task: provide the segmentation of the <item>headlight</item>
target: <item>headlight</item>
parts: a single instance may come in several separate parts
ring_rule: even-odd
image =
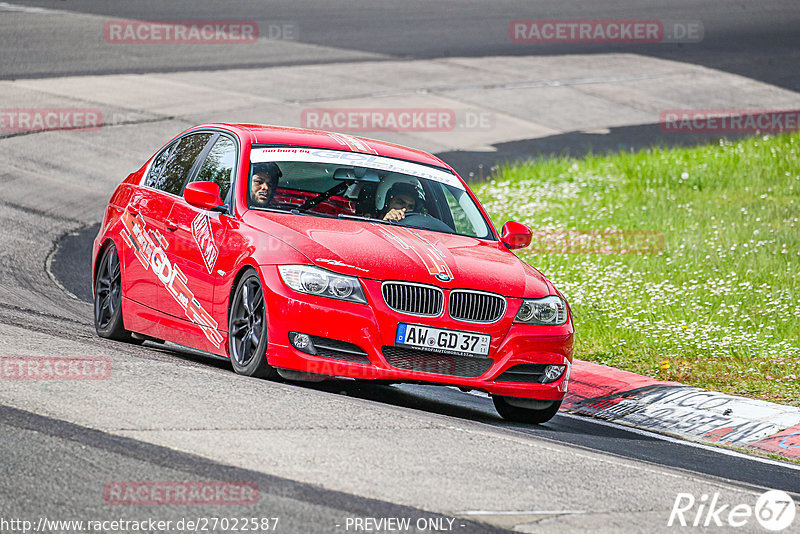
[[[536,299],[524,300],[517,313],[514,322],[519,323],[541,325],[559,325],[565,323],[567,319],[567,309],[565,301],[557,296],[550,296],[540,299]]]
[[[358,303],[367,303],[363,290],[357,278],[336,274],[326,270],[312,266],[304,265],[287,265],[278,267],[280,275],[287,286],[299,292]]]

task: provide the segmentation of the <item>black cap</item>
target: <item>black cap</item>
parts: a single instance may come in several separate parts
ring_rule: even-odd
[[[253,174],[267,173],[275,180],[281,177],[282,173],[280,169],[276,163],[272,162],[268,162],[266,163],[259,163],[253,164]]]
[[[418,186],[405,182],[395,182],[388,191],[386,197],[386,203],[390,202],[392,198],[400,194],[408,196],[415,199],[418,202],[424,200],[424,194]]]

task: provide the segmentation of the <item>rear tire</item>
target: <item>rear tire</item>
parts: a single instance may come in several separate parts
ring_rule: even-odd
[[[557,413],[563,401],[538,401],[526,399],[520,399],[509,397],[504,397],[496,395],[492,397],[496,409],[503,419],[516,422],[532,424],[542,424],[553,418]],[[537,404],[541,403],[541,407],[524,407],[513,404],[526,404],[529,400],[531,404]]]
[[[112,242],[103,251],[99,259],[94,289],[94,321],[97,334],[101,337],[125,342],[140,344],[144,341],[131,338],[131,332],[125,330],[122,311],[121,268],[116,249]]]
[[[267,342],[267,316],[263,290],[258,275],[253,270],[248,270],[237,284],[230,306],[228,332],[228,348],[233,369],[238,374],[255,377],[272,379],[277,377],[277,371],[268,364],[266,356]]]

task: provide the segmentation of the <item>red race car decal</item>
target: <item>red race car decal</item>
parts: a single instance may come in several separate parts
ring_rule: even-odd
[[[144,268],[148,271],[152,266],[152,272],[156,275],[170,295],[180,304],[189,320],[197,325],[208,339],[218,348],[222,342],[224,337],[218,332],[218,324],[200,304],[186,283],[188,279],[179,266],[172,263],[167,256],[165,251],[170,245],[161,233],[153,229],[148,229],[140,213],[135,216],[125,211],[122,220],[124,227],[121,234],[126,244],[132,248],[136,256]]]
[[[446,262],[444,254],[432,243],[423,236],[416,232],[407,228],[394,228],[381,226],[379,228],[387,237],[395,242],[403,249],[413,251],[421,260],[431,275],[443,281],[451,281],[453,278],[453,274]]]
[[[327,134],[341,144],[346,146],[355,152],[378,154],[378,152],[370,147],[360,139],[345,134],[331,133]]]
[[[202,255],[209,274],[212,274],[219,252],[214,239],[208,215],[199,212],[191,224],[192,234],[199,248]]]
[[[325,263],[331,265],[337,266],[344,267],[357,270],[364,272],[369,272],[369,269],[347,264],[339,260],[335,260],[324,258],[317,258],[315,262]]]

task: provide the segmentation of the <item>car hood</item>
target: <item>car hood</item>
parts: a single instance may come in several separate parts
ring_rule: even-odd
[[[519,259],[498,241],[488,241],[467,237],[380,223],[269,212],[249,211],[246,218],[248,224],[279,239],[305,255],[315,265],[338,273],[380,280],[401,280],[436,285],[445,288],[465,288],[496,292],[508,297],[521,297],[534,298],[555,294],[552,286],[540,273]]]

